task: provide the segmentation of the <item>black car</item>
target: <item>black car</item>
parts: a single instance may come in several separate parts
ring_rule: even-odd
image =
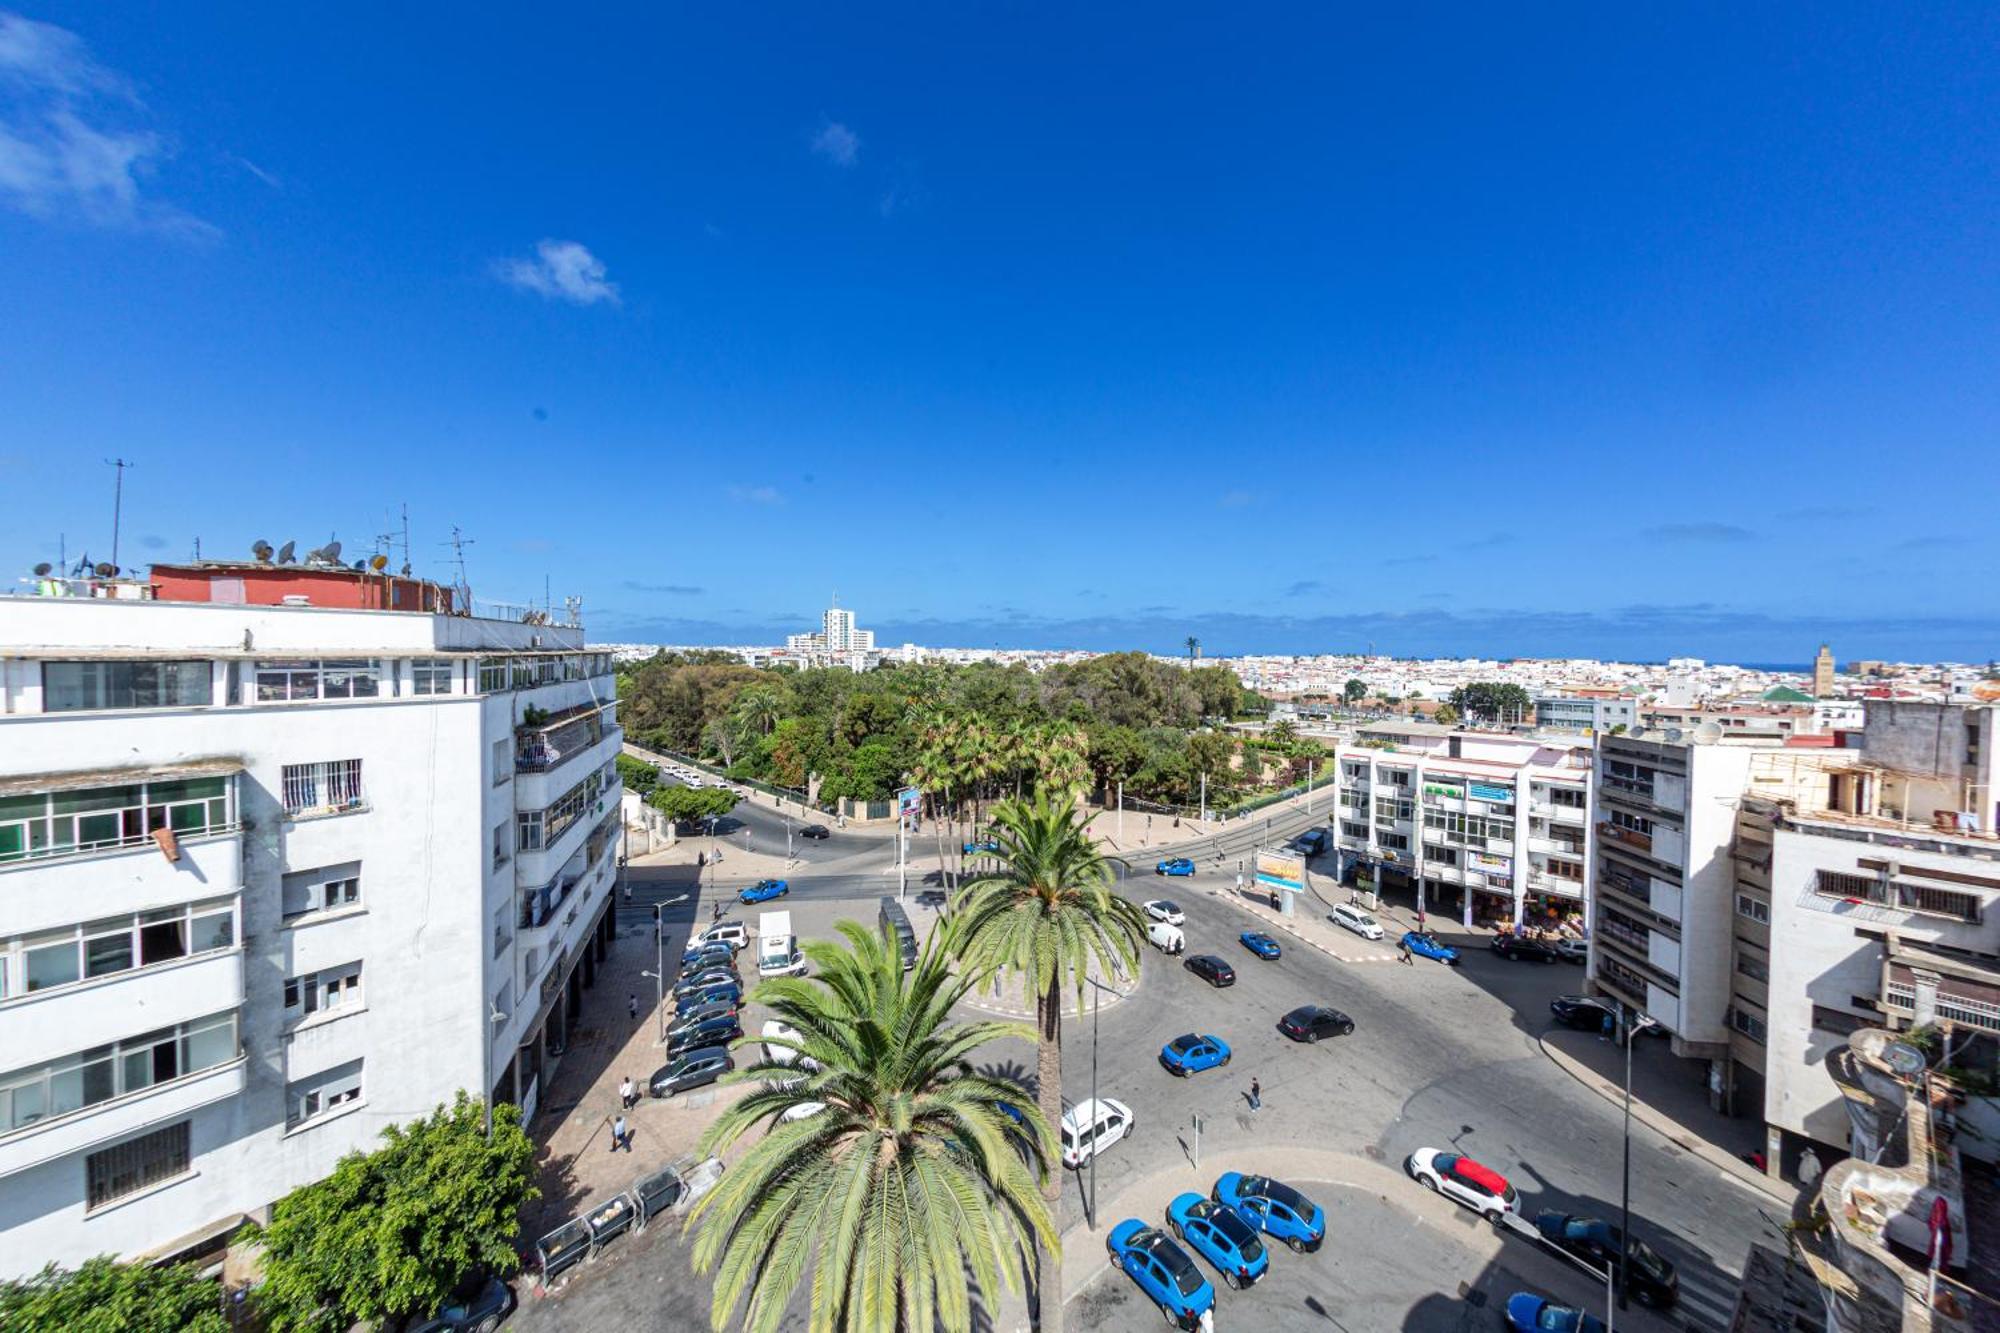
[[[735,1019],[738,1013],[738,1004],[728,1001],[721,1001],[704,1005],[676,1014],[672,1023],[667,1030],[667,1038],[670,1043],[681,1033],[709,1021],[720,1018]]]
[[[684,974],[675,984],[672,991],[673,998],[678,1002],[688,995],[724,985],[741,987],[741,978],[732,966],[713,965],[697,971]]]
[[[1605,1018],[1614,1012],[1605,1000],[1583,995],[1564,995],[1550,1001],[1550,1010],[1555,1020],[1563,1026],[1581,1031],[1602,1032]]]
[[[1600,1220],[1547,1210],[1538,1213],[1533,1222],[1545,1242],[1597,1270],[1615,1269],[1620,1261],[1620,1232],[1617,1227]],[[1650,1308],[1668,1308],[1677,1300],[1678,1284],[1676,1269],[1643,1241],[1634,1237],[1630,1243],[1630,1270],[1626,1278],[1626,1290],[1633,1300]]]
[[[1213,987],[1220,988],[1235,985],[1236,975],[1232,967],[1220,957],[1204,954],[1187,958],[1183,964],[1186,969],[1210,983]]]
[[[707,1047],[687,1051],[655,1073],[649,1081],[649,1090],[652,1096],[661,1098],[713,1083],[724,1073],[734,1069],[733,1059],[727,1049],[720,1047]]]
[[[670,1031],[666,1051],[671,1058],[685,1051],[720,1046],[741,1036],[742,1032],[738,1018],[735,1014],[723,1014],[710,1017],[689,1025],[677,1034]]]
[[[808,839],[823,840],[830,838],[830,830],[823,824],[811,824],[799,830],[799,836]]]
[[[437,1314],[427,1319],[418,1319],[405,1326],[405,1333],[493,1333],[513,1306],[512,1293],[505,1283],[488,1274],[470,1279],[454,1292]]]
[[[1538,940],[1516,935],[1497,935],[1492,939],[1491,949],[1500,956],[1511,960],[1556,963],[1562,961],[1562,956],[1553,946]]]
[[[1341,1011],[1329,1007],[1308,1005],[1299,1007],[1283,1016],[1277,1025],[1280,1031],[1295,1041],[1313,1043],[1325,1038],[1350,1035],[1355,1027],[1353,1020]]]
[[[721,983],[676,996],[676,1017],[681,1017],[698,1009],[718,1004],[727,1004],[741,1008],[742,992],[740,986],[728,983]]]
[[[735,952],[729,944],[718,941],[713,943],[693,945],[684,952],[680,966],[684,976],[712,966],[733,967]]]

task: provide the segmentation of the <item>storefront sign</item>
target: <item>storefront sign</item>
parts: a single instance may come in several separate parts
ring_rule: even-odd
[[[1485,870],[1506,873],[1511,871],[1511,858],[1479,852],[1467,852],[1467,860],[1472,866]]]
[[[1511,804],[1514,799],[1514,790],[1510,788],[1481,783],[1471,783],[1470,794],[1474,799],[1503,804]]]
[[[1423,790],[1425,795],[1432,795],[1452,799],[1463,799],[1464,793],[1462,788],[1431,784],[1426,784]]]

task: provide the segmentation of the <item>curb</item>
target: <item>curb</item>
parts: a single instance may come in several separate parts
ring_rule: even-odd
[[[1356,957],[1345,956],[1305,933],[1288,919],[1242,899],[1232,890],[1209,888],[1206,893],[1262,921],[1274,926],[1341,963],[1392,963],[1400,960],[1397,954],[1368,954]]]
[[[1755,1189],[1790,1209],[1797,1203],[1798,1191],[1757,1172],[1731,1155],[1723,1153],[1699,1141],[1688,1128],[1635,1097],[1631,1104],[1633,1117],[1680,1149],[1718,1169],[1721,1173],[1747,1188]],[[1612,1104],[1623,1107],[1624,1091],[1579,1061],[1549,1043],[1545,1033],[1537,1036],[1537,1043],[1545,1056],[1584,1087]]]

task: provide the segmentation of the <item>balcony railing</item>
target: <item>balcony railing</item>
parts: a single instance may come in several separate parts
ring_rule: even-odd
[[[1983,919],[1981,898],[1974,894],[1879,877],[1820,870],[1814,890],[1818,896],[1949,917],[1976,925]]]
[[[1649,856],[1653,853],[1653,839],[1651,835],[1617,825],[1607,823],[1599,827],[1603,837]]]
[[[607,728],[604,718],[604,706],[593,704],[584,707],[566,719],[554,720],[537,726],[517,728],[516,773],[546,772],[578,753],[597,746],[609,736],[621,736],[623,731],[614,724]]]

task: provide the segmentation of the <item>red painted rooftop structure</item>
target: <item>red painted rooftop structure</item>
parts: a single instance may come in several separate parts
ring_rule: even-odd
[[[357,569],[333,563],[277,564],[264,561],[204,561],[185,564],[152,564],[150,571],[151,594],[155,600],[265,606],[307,606],[323,608],[406,611],[454,615],[454,590],[426,579],[365,568]]]

